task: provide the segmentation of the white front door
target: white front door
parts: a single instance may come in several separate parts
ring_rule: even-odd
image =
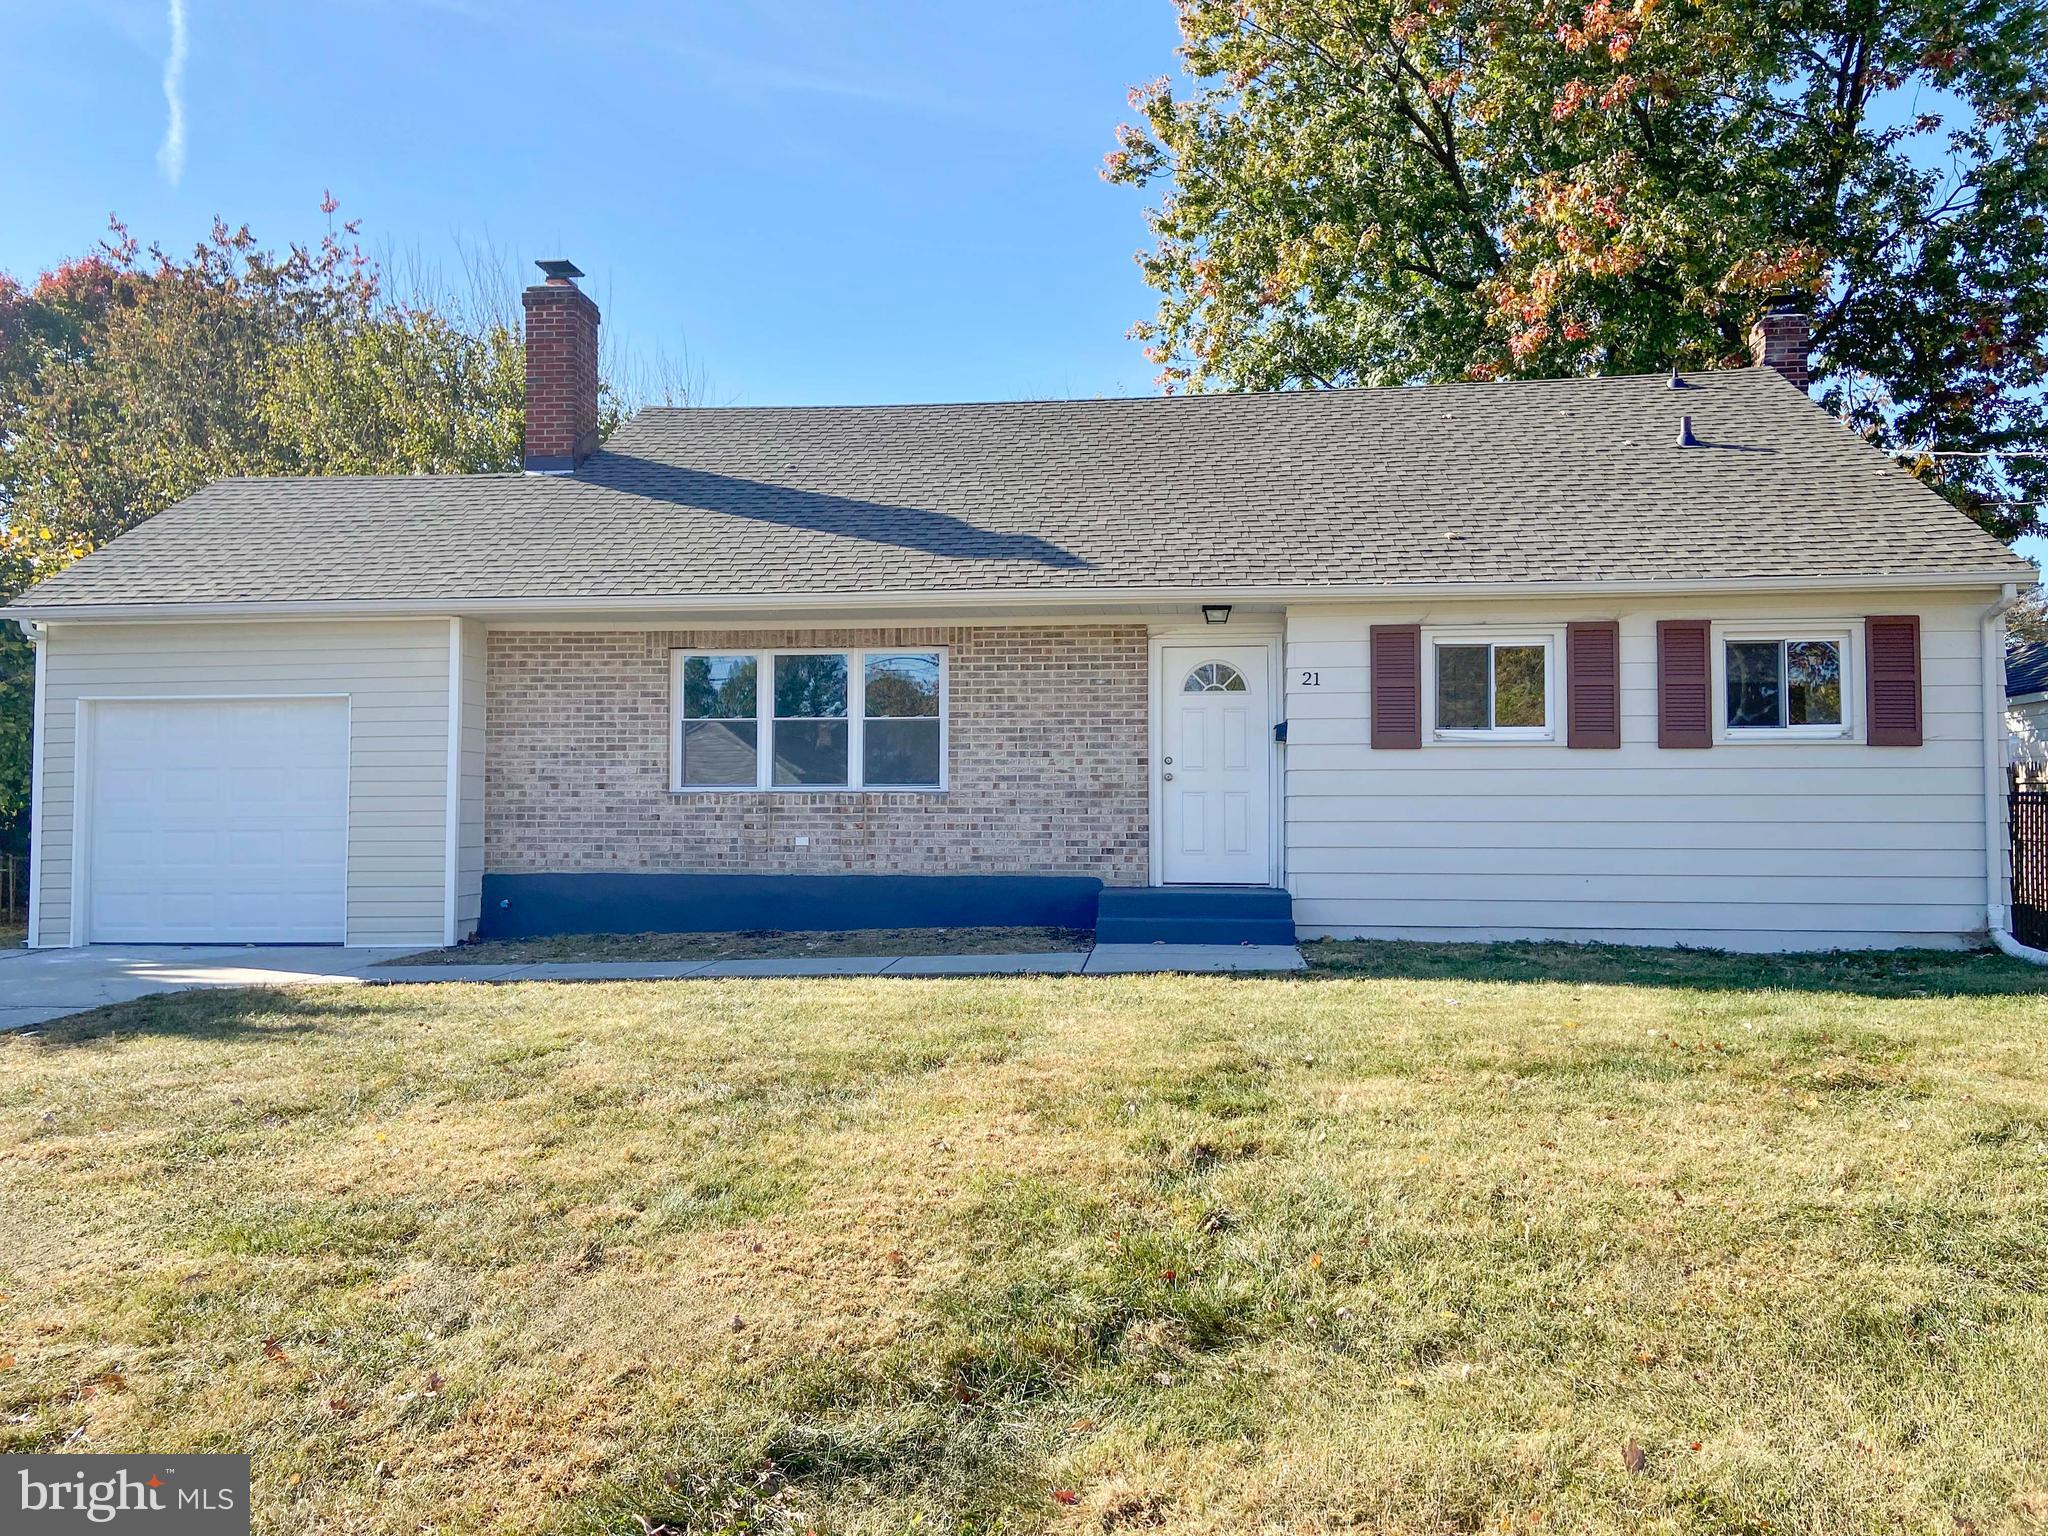
[[[104,943],[342,943],[345,937],[349,714],[346,699],[263,699],[95,702],[89,705],[85,940]]]
[[[1162,884],[1270,884],[1269,834],[1271,734],[1267,653],[1264,647],[1171,645],[1162,647],[1160,801],[1162,812]]]

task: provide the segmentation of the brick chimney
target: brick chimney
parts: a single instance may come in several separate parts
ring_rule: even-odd
[[[522,291],[525,320],[525,362],[524,469],[530,473],[569,473],[598,446],[598,307],[575,283],[583,274],[567,260],[538,260],[545,280]]]
[[[1801,301],[1793,296],[1781,296],[1770,300],[1749,331],[1750,350],[1755,365],[1774,368],[1804,393],[1811,382],[1810,364],[1811,336],[1810,320]]]

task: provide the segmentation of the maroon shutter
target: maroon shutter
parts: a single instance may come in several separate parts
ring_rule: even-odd
[[[1711,665],[1711,625],[1707,620],[1670,620],[1657,623],[1659,746],[1665,748],[1706,748],[1712,745]]]
[[[1867,617],[1865,643],[1869,721],[1868,744],[1875,746],[1920,746],[1923,740],[1921,710],[1920,633],[1918,616]]]
[[[1567,745],[1572,748],[1617,749],[1621,746],[1620,707],[1620,629],[1617,621],[1569,623],[1566,634]]]
[[[1419,749],[1421,742],[1420,701],[1420,627],[1415,625],[1376,625],[1369,627],[1371,744],[1374,749]]]

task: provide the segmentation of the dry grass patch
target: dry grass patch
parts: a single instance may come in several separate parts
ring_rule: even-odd
[[[144,1001],[0,1045],[0,1175],[11,1217],[0,1273],[0,1450],[235,1449],[255,1454],[259,1529],[342,1531],[684,1531],[1855,1530],[2019,1528],[2048,1507],[2048,975],[1985,956],[1798,962],[1588,951],[1316,946],[1317,978],[1029,978],[410,988],[197,994]]]
[[[406,956],[390,962],[401,965],[691,961],[696,960],[1002,954],[1086,951],[1094,946],[1091,930],[1027,926],[856,930],[808,932],[656,933],[612,935],[568,935],[516,940],[481,940]]]

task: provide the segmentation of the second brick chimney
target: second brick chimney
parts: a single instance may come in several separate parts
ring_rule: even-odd
[[[524,469],[530,473],[566,473],[574,470],[598,445],[598,307],[575,283],[582,273],[566,259],[537,261],[545,280],[524,290],[525,344]]]
[[[1804,393],[1811,382],[1810,364],[1811,338],[1810,319],[1799,299],[1787,296],[1771,300],[1752,325],[1748,336],[1754,365],[1773,367]]]

